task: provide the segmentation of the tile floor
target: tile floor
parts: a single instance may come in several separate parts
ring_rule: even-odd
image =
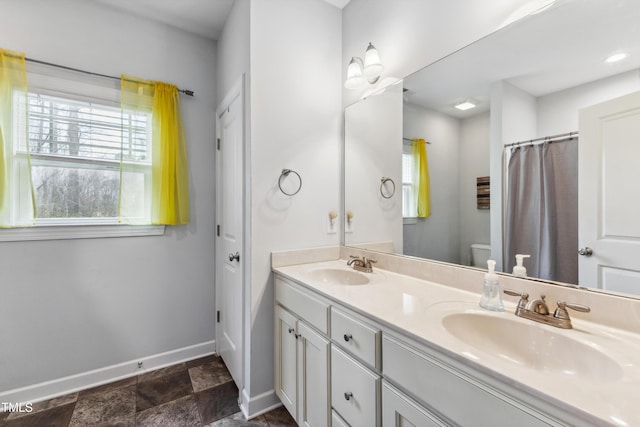
[[[279,427],[298,426],[286,410],[282,407],[248,421],[244,420],[237,405],[238,390],[220,357],[213,355],[195,360],[142,374],[134,377],[35,404],[31,413],[0,413],[0,426],[14,427],[23,426],[35,427],[137,426],[185,427],[190,426],[227,427],[237,426],[256,427]]]

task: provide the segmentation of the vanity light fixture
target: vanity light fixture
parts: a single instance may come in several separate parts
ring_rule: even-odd
[[[377,50],[370,42],[364,55],[364,61],[359,57],[352,57],[347,70],[347,78],[345,82],[345,87],[348,89],[358,89],[364,87],[367,83],[371,84],[375,84],[379,79],[384,67],[380,60],[380,58]]]
[[[608,57],[605,61],[607,63],[612,63],[620,61],[627,58],[629,54],[625,52],[618,52]]]
[[[465,111],[476,107],[476,104],[469,100],[467,100],[465,101],[454,105],[454,108],[459,109],[457,110]]]

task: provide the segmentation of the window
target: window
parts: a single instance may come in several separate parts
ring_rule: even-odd
[[[404,218],[415,218],[417,214],[415,184],[415,161],[412,152],[412,146],[409,144],[403,144],[402,165],[402,210]]]
[[[29,172],[27,149],[28,142],[31,164],[31,172],[36,210],[35,227],[3,230],[0,240],[24,240],[18,236],[27,235],[26,239],[92,237],[131,235],[163,234],[164,226],[129,227],[125,226],[113,227],[118,224],[121,186],[126,186],[126,200],[128,223],[149,225],[151,193],[151,129],[152,119],[150,111],[121,111],[118,88],[84,82],[75,82],[51,76],[29,75],[29,90],[26,101],[14,97],[14,108],[28,108],[28,125],[20,127],[16,124],[15,129],[26,129],[27,137],[15,135],[13,143],[13,174],[24,174]],[[15,179],[11,189],[13,214],[18,218],[31,217],[31,205],[21,200],[31,197],[30,189],[20,185],[21,180]],[[46,234],[36,230],[47,228]]]

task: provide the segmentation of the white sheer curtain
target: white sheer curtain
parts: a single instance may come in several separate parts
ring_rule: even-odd
[[[578,268],[578,137],[573,137],[544,143],[513,148],[509,159],[507,176],[508,182],[505,239],[505,272],[511,272],[515,263],[515,254],[528,254],[532,257],[525,261],[527,276],[577,284]]]

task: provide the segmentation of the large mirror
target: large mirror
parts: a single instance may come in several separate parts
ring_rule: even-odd
[[[517,253],[531,256],[524,261],[528,276],[628,295],[640,295],[640,134],[640,1],[559,0],[546,10],[524,18],[405,78],[403,83],[345,108],[345,244],[468,266],[485,267],[487,257],[497,260],[500,271],[511,273]],[[419,191],[419,144],[425,144],[430,211],[425,218],[415,213]],[[454,106],[469,101],[476,107],[462,111]],[[606,60],[617,54],[623,58],[617,61]]]

